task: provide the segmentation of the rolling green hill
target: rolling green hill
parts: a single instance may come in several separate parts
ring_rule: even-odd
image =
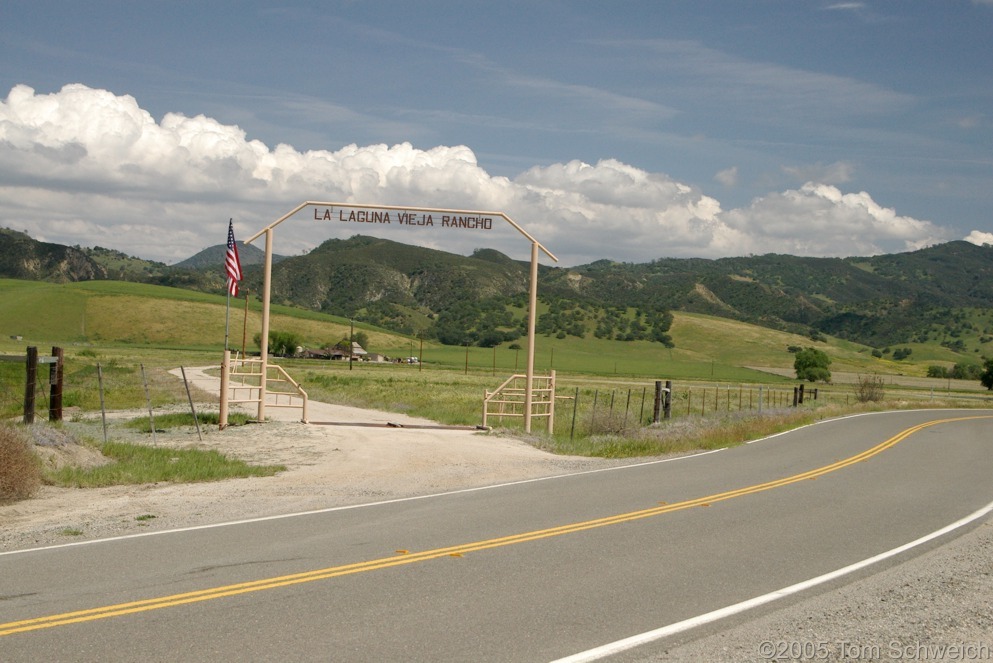
[[[0,228],[0,277],[48,281],[60,283],[75,281],[107,278],[107,271],[79,248],[38,241],[24,233],[5,228]]]
[[[10,342],[10,336],[21,336],[14,346],[95,343],[174,348],[222,349],[224,344],[226,296],[154,285],[112,281],[95,281],[61,284],[5,279],[0,279],[0,337]],[[308,344],[316,347],[349,336],[349,320],[304,310],[273,306],[271,329],[298,334]],[[261,328],[261,305],[257,302],[251,303],[246,317],[243,299],[231,306],[231,348],[240,348],[244,326],[248,329],[248,350],[253,352],[252,338]],[[386,352],[409,347],[409,339],[360,324],[355,329],[364,331],[378,352]]]
[[[814,344],[833,357],[832,371],[873,372],[924,376],[930,364],[951,365],[962,359],[959,354],[936,345],[917,345],[909,358],[897,362],[890,356],[874,357],[870,348],[834,338],[814,343],[804,336],[728,319],[693,313],[675,313],[671,329],[675,347],[644,341],[622,342],[593,337],[538,337],[536,347],[536,369],[603,375],[664,377],[677,379],[696,378],[755,382],[788,380],[794,357],[787,348]],[[176,288],[111,281],[97,281],[61,284],[5,279],[0,279],[0,352],[19,353],[27,345],[85,348],[91,346],[163,349],[215,353],[224,347],[225,297]],[[425,358],[432,364],[461,369],[464,361],[478,370],[490,369],[501,374],[524,371],[525,352],[505,343],[491,349],[446,346],[429,340],[423,344]],[[274,306],[271,329],[297,334],[307,347],[319,347],[348,337],[350,320],[295,308]],[[368,350],[394,356],[417,355],[421,350],[421,341],[360,324],[354,328],[368,336]],[[231,309],[231,348],[240,348],[245,317],[243,305]],[[252,339],[262,326],[258,302],[251,303],[246,326],[249,352],[254,350]]]
[[[668,344],[679,341],[670,331],[673,312],[703,313],[816,339],[830,336],[866,345],[884,353],[895,346],[923,348],[935,346],[956,352],[962,360],[977,363],[993,346],[993,247],[954,241],[912,252],[863,258],[808,258],[775,254],[721,259],[661,259],[637,265],[603,260],[573,268],[539,267],[540,333],[559,340],[569,338]],[[331,314],[452,345],[492,346],[516,340],[523,332],[527,265],[487,248],[468,257],[356,235],[348,240],[329,240],[306,255],[285,258],[273,266],[272,302]],[[176,266],[168,267],[104,249],[80,249],[37,242],[22,233],[0,230],[0,276],[63,283],[111,278],[223,294],[222,244]],[[261,253],[246,248],[244,291],[261,292],[261,268],[251,264]]]

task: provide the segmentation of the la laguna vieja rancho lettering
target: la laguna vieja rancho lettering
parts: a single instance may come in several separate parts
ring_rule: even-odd
[[[348,223],[365,223],[430,227],[488,230],[492,230],[493,218],[485,216],[434,214],[395,210],[372,210],[339,208],[336,213],[332,208],[314,208],[314,220],[321,221],[331,221],[335,220]]]

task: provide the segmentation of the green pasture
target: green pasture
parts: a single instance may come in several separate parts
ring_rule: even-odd
[[[671,332],[675,348],[645,341],[608,341],[592,337],[537,337],[534,369],[539,375],[555,370],[559,381],[555,439],[627,435],[646,423],[656,380],[673,380],[673,417],[726,417],[782,409],[792,404],[793,380],[791,347],[817,347],[830,355],[835,384],[818,386],[818,400],[808,397],[807,408],[844,407],[852,404],[852,383],[865,374],[886,376],[888,392],[908,402],[961,396],[981,397],[976,384],[925,378],[928,364],[951,364],[973,358],[932,343],[910,343],[911,357],[895,362],[890,352],[874,358],[871,348],[837,339],[816,342],[806,337],[705,315],[675,313]],[[224,339],[226,297],[171,288],[119,282],[61,284],[0,280],[0,355],[22,355],[29,344],[45,355],[54,344],[64,348],[66,356],[64,407],[83,412],[99,412],[99,379],[102,374],[105,408],[114,409],[145,408],[146,388],[154,407],[186,402],[181,381],[166,371],[180,367],[219,365]],[[527,360],[526,339],[493,348],[446,346],[354,324],[369,337],[368,350],[396,357],[422,356],[422,364],[376,364],[276,358],[315,400],[403,412],[450,424],[475,425],[481,422],[483,395],[511,375],[525,373]],[[346,338],[352,325],[347,319],[274,305],[271,329],[298,334],[308,347],[317,347]],[[239,349],[245,335],[249,352],[253,352],[252,339],[261,327],[260,302],[239,300],[230,307],[230,347]],[[0,415],[16,418],[23,405],[23,364],[0,362]],[[47,406],[47,373],[36,397],[40,414]],[[519,428],[520,422],[507,418],[496,424]]]

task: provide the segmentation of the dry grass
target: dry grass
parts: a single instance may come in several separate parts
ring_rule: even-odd
[[[871,403],[848,406],[831,405],[815,408],[779,408],[762,411],[744,411],[703,416],[695,415],[681,417],[646,426],[633,425],[621,430],[612,430],[610,425],[587,437],[571,439],[562,435],[554,437],[537,434],[522,436],[516,431],[506,431],[524,438],[528,443],[552,453],[613,458],[668,455],[733,446],[792,429],[821,420],[853,413],[917,407],[915,403],[891,402],[886,404]],[[939,402],[930,405],[934,407],[945,407],[949,404]]]
[[[29,498],[41,485],[41,467],[38,459],[32,450],[33,444],[28,436],[14,425],[0,424],[0,503],[10,502]]]

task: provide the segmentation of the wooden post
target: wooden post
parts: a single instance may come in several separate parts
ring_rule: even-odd
[[[652,423],[655,424],[659,423],[662,411],[663,395],[663,385],[662,381],[655,381],[655,390],[653,410]]]
[[[32,346],[27,348],[26,361],[26,378],[24,398],[23,424],[33,424],[35,415],[35,396],[37,377],[38,354],[37,347]]]
[[[533,395],[535,342],[536,319],[537,315],[536,307],[538,272],[538,243],[533,240],[531,250],[529,298],[528,329],[528,346],[526,370],[525,402],[524,423],[526,432],[531,433],[531,426]]]
[[[51,352],[56,361],[50,365],[50,387],[49,410],[49,421],[54,422],[60,422],[63,418],[63,405],[62,401],[63,391],[63,377],[64,371],[63,367],[64,353],[62,347],[53,347]]]
[[[268,358],[268,346],[270,317],[272,258],[273,231],[271,227],[265,230],[265,258],[264,273],[263,308],[261,338],[261,371],[259,391],[259,400],[257,412],[257,418],[260,423],[265,422],[265,408],[267,392]]]
[[[665,383],[666,390],[664,394],[663,413],[663,417],[666,419],[671,419],[672,387],[672,381],[668,379]]]

